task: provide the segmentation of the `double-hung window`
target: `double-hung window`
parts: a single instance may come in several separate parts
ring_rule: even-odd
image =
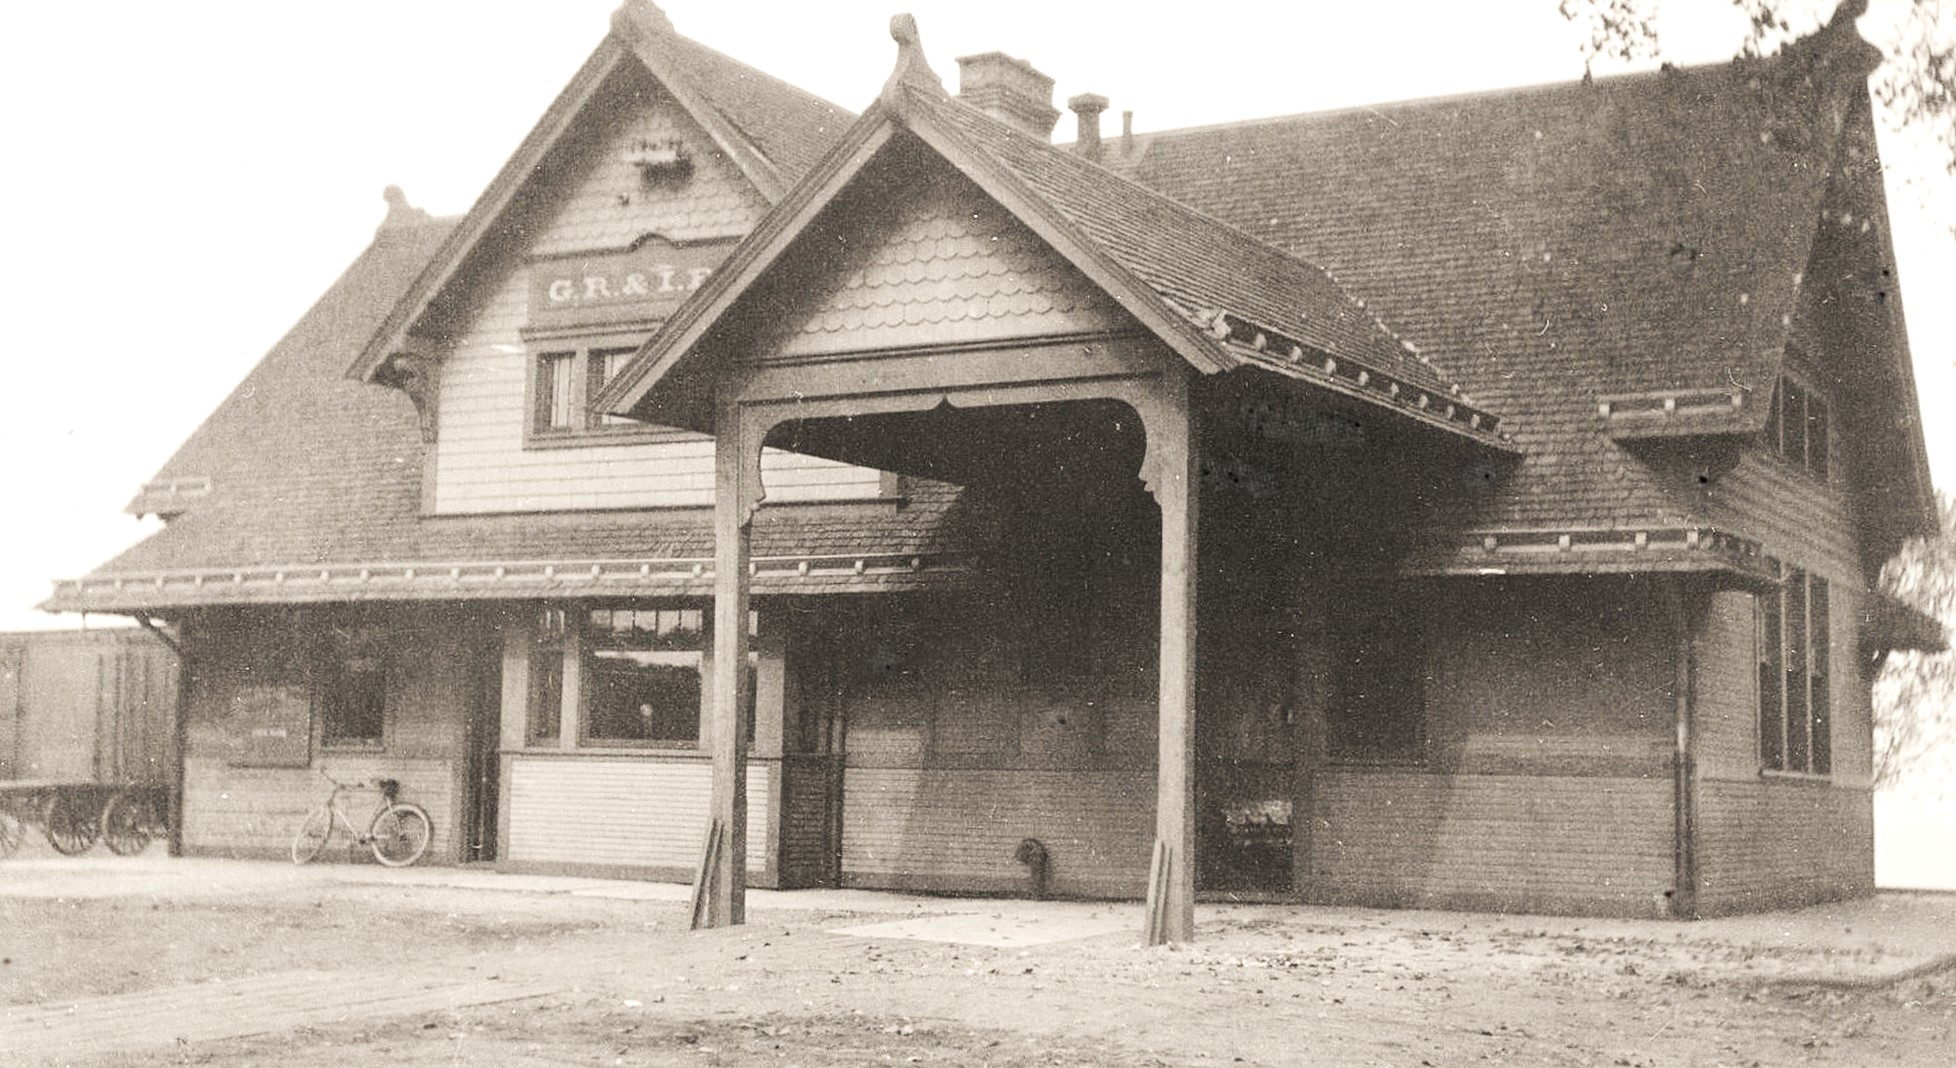
[[[1798,568],[1784,567],[1780,589],[1761,595],[1757,603],[1757,640],[1760,762],[1766,771],[1821,775],[1831,772],[1831,737],[1829,593],[1827,580]]]

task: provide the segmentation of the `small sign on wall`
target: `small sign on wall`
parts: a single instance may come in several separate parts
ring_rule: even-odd
[[[310,765],[311,721],[309,696],[304,686],[253,685],[241,687],[233,694],[228,708],[227,731],[231,749],[230,762],[233,766],[256,767],[305,767]]]
[[[654,235],[628,250],[578,254],[537,260],[530,263],[529,326],[534,327],[578,326],[664,318],[711,277],[730,249],[730,242],[677,245]]]

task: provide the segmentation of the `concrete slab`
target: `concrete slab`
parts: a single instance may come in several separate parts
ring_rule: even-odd
[[[348,1020],[441,1011],[535,997],[554,992],[560,984],[529,979],[470,978],[373,970],[355,982],[331,972],[296,971],[185,985],[101,997],[59,1000],[39,1005],[0,1005],[0,1045],[9,1064],[34,1063],[44,1059],[66,1064],[78,1048],[92,1055],[111,1052],[154,1053],[207,1041],[289,1031]]]
[[[1281,905],[1201,905],[1197,922],[1207,928],[1264,922],[1330,926],[1372,938],[1442,931],[1494,938],[1540,936],[1577,942],[1596,939],[1694,947],[1731,961],[1733,977],[1822,984],[1878,984],[1956,964],[1956,893],[1885,892],[1871,898],[1790,911],[1690,922],[1350,909]],[[122,897],[191,900],[306,892],[310,887],[443,888],[465,894],[538,894],[682,904],[691,896],[685,884],[501,873],[482,867],[389,869],[369,864],[292,865],[273,861],[145,857],[16,858],[0,863],[0,896],[79,899]],[[907,939],[996,946],[1026,946],[1141,930],[1139,903],[1094,903],[935,897],[856,890],[751,891],[749,912],[836,913],[863,917],[828,929],[851,937]]]
[[[892,938],[975,946],[1010,948],[1042,945],[1112,934],[1139,932],[1139,907],[1085,909],[1054,904],[1041,908],[989,911],[955,912],[870,924],[828,928],[828,933],[851,937],[878,939]]]

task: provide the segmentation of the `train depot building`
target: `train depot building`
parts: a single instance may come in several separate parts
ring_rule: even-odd
[[[167,527],[84,578],[58,583],[49,607],[169,620],[184,649],[180,848],[190,855],[281,855],[324,780],[390,777],[436,817],[435,859],[505,869],[698,881],[704,922],[738,921],[743,886],[828,886],[1147,899],[1151,938],[1186,939],[1194,894],[1307,902],[1677,917],[1775,908],[1872,892],[1870,677],[1888,651],[1941,639],[1871,591],[1884,559],[1935,524],[1865,79],[1878,57],[1844,18],[1771,58],[1191,130],[1101,132],[1102,97],[1075,97],[1072,144],[1053,144],[1052,80],[1002,53],[962,58],[954,96],[903,18],[889,84],[857,117],[684,38],[647,0],[626,0],[601,44],[466,217],[430,220],[395,194],[371,245],[132,502]]]

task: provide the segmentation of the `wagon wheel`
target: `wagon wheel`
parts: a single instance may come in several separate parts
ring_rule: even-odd
[[[156,822],[151,801],[145,794],[134,791],[119,791],[111,796],[102,809],[100,824],[102,835],[111,851],[120,856],[134,856],[147,848],[152,838],[151,829]]]
[[[22,839],[24,830],[23,823],[8,802],[0,799],[0,858],[4,858],[13,854],[18,848]]]
[[[50,844],[58,853],[70,856],[79,855],[92,847],[100,833],[100,814],[80,798],[56,792],[50,796],[43,814],[45,834]]]

